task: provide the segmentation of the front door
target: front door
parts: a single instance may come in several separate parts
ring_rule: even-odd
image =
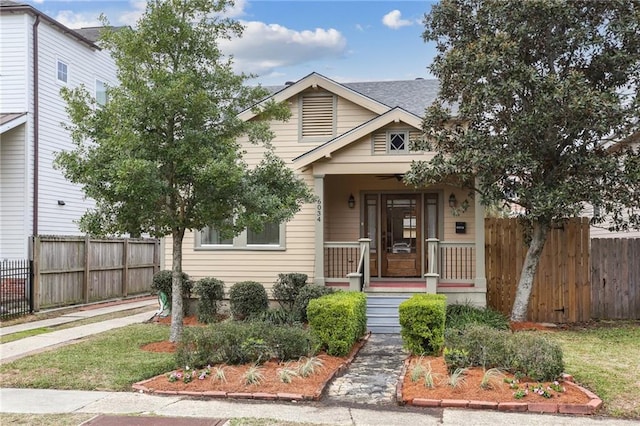
[[[382,275],[386,277],[419,277],[421,269],[420,261],[421,245],[421,229],[420,194],[389,194],[382,196],[381,215],[381,257]]]

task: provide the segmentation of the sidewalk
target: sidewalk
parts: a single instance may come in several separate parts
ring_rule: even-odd
[[[389,407],[374,409],[367,406],[331,406],[320,403],[293,403],[245,402],[229,400],[199,399],[177,396],[158,396],[138,393],[46,390],[30,389],[0,389],[0,412],[11,413],[84,413],[120,415],[184,417],[185,422],[179,422],[188,426],[188,418],[251,418],[274,419],[280,421],[317,423],[336,425],[480,425],[513,424],[520,426],[537,426],[544,424],[575,426],[629,426],[636,423],[632,421],[598,418],[526,413],[512,413],[483,410],[435,409],[418,409],[410,407]]]
[[[32,354],[55,348],[64,344],[69,344],[91,335],[137,323],[144,322],[152,317],[157,307],[157,302],[154,298],[137,301],[129,302],[93,309],[80,310],[54,318],[26,323],[0,328],[1,335],[6,335],[18,332],[40,328],[51,327],[102,315],[139,308],[148,307],[148,312],[94,323],[36,335],[0,345],[0,365]]]

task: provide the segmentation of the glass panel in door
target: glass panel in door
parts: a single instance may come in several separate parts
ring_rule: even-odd
[[[388,277],[418,277],[420,273],[421,232],[419,195],[412,194],[383,195],[382,208],[382,275]]]

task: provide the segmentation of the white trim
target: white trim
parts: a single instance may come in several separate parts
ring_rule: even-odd
[[[71,77],[70,72],[70,68],[69,61],[66,60],[59,57],[56,58],[55,69],[55,80],[58,84],[65,85],[69,85]],[[61,80],[59,77],[59,69],[58,69],[60,64],[61,64],[65,65],[66,69],[66,80]]]
[[[23,124],[26,123],[28,116],[25,112],[24,114],[0,126],[0,134],[2,134]]]
[[[386,133],[386,151],[388,155],[406,155],[410,153],[409,147],[410,141],[410,130],[388,130]],[[404,150],[391,150],[391,143],[392,133],[397,135],[402,134],[404,137]]]

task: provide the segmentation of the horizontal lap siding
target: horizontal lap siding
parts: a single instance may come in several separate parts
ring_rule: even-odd
[[[28,46],[31,30],[31,21],[27,14],[2,14],[0,18],[0,39],[2,43],[2,51],[0,55],[0,112],[6,113],[27,112],[28,104],[29,83],[27,70],[29,66],[30,51]]]
[[[94,206],[94,201],[85,198],[81,188],[68,182],[59,170],[53,169],[53,162],[57,153],[63,150],[68,150],[74,148],[68,133],[59,123],[68,121],[64,102],[59,93],[61,88],[66,86],[56,80],[56,66],[58,58],[68,64],[69,80],[67,88],[76,88],[82,83],[93,96],[96,78],[115,84],[115,66],[106,51],[91,50],[85,43],[80,43],[45,23],[39,26],[39,68],[40,88],[39,107],[40,111],[39,206],[39,234],[80,235],[76,222],[87,209]],[[65,206],[59,206],[57,200],[64,200]]]

